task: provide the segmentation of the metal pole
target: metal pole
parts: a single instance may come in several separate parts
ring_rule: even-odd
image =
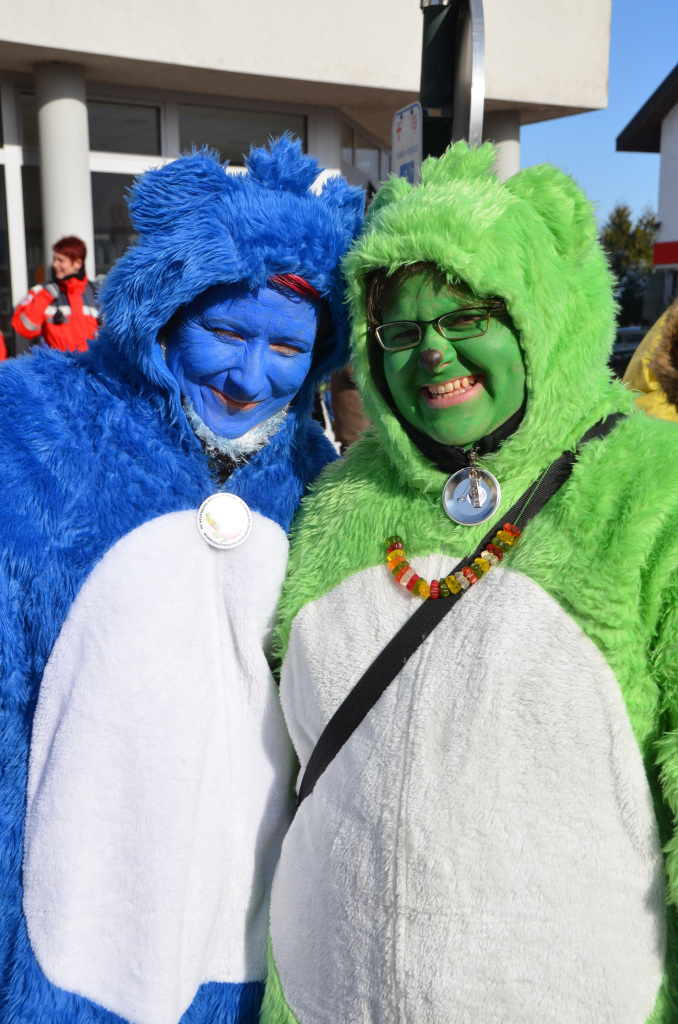
[[[440,156],[451,142],[464,138],[473,146],[481,145],[485,86],[484,53],[484,21],[482,0],[420,0],[424,20],[420,100],[423,110],[423,155]]]
[[[440,156],[450,143],[452,136],[453,102],[454,96],[454,58],[457,36],[457,13],[455,0],[420,0],[423,17],[423,33],[420,99],[423,110],[423,156]]]

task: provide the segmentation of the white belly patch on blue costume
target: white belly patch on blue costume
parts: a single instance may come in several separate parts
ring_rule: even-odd
[[[240,547],[225,552],[209,547],[198,534],[195,511],[171,513],[148,522],[119,541],[96,566],[74,601],[45,669],[32,731],[23,868],[24,908],[31,945],[42,970],[53,984],[88,998],[136,1024],[177,1024],[203,982],[250,982],[264,979],[270,882],[282,839],[293,813],[289,797],[293,755],[264,651],[286,563],[288,542],[280,526],[254,512],[251,535]]]

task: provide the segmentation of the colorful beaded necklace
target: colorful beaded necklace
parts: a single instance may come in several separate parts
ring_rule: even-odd
[[[474,585],[493,567],[499,564],[504,556],[518,540],[522,532],[520,528],[510,523],[505,523],[503,529],[498,531],[495,537],[472,563],[458,571],[439,580],[433,580],[430,584],[416,573],[410,566],[406,558],[402,538],[396,535],[386,539],[386,562],[397,583],[405,586],[407,590],[423,599],[447,598]]]

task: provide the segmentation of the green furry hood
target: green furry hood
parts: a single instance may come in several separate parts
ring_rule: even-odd
[[[504,476],[514,458],[548,460],[582,435],[587,427],[611,409],[630,406],[620,386],[611,384],[607,361],[615,332],[612,278],[598,240],[592,206],[571,178],[549,165],[527,168],[502,184],[492,170],[495,154],[489,143],[472,150],[462,141],[452,147],[440,158],[424,161],[420,185],[413,187],[405,179],[392,177],[378,193],[368,213],[363,233],[344,261],[353,326],[352,347],[356,373],[366,408],[398,472],[405,472],[419,488],[440,490],[443,475],[417,450],[391,412],[374,381],[369,356],[374,340],[368,332],[365,307],[365,277],[370,271],[427,261],[436,264],[449,278],[465,282],[479,297],[502,297],[519,332],[527,370],[527,408],[522,424],[494,459],[484,460]]]
[[[346,458],[323,472],[303,504],[295,525],[288,577],[281,601],[280,647],[284,651],[292,620],[302,606],[329,591],[344,578],[383,561],[385,537],[400,533],[412,558],[440,551],[460,559],[473,551],[491,525],[457,526],[445,514],[440,496],[447,476],[414,445],[385,401],[378,379],[381,361],[370,360],[370,346],[377,344],[366,327],[365,276],[375,268],[390,268],[425,261],[434,263],[451,278],[467,283],[479,296],[503,298],[519,334],[527,373],[526,413],[516,431],[481,461],[500,481],[502,490],[498,521],[561,452],[573,447],[590,426],[614,411],[633,412],[633,398],[620,382],[612,379],[606,360],[615,334],[613,280],[598,241],[593,209],[574,181],[549,165],[528,168],[502,184],[493,172],[494,150],[490,144],[471,150],[463,141],[450,148],[443,157],[424,162],[420,186],[392,176],[375,197],[362,232],[344,260],[353,325],[351,342],[356,376],[372,426],[365,437],[349,448]]]
[[[491,170],[495,152],[490,145],[473,151],[460,142],[438,160],[427,160],[419,187],[392,177],[374,199],[361,235],[345,258],[355,372],[373,428],[317,479],[294,524],[287,578],[280,603],[279,647],[283,654],[296,616],[308,604],[297,628],[312,637],[336,626],[320,598],[354,574],[361,574],[362,589],[356,614],[377,621],[393,606],[383,602],[385,538],[399,533],[414,567],[426,555],[444,568],[471,554],[490,528],[505,521],[506,512],[562,451],[572,448],[591,425],[617,410],[628,414],[604,440],[582,445],[570,479],[527,526],[506,567],[528,578],[561,605],[604,656],[618,682],[653,792],[661,840],[667,853],[668,933],[665,981],[648,1024],[678,1021],[678,921],[673,904],[678,901],[678,668],[678,433],[674,424],[648,418],[634,408],[633,395],[611,376],[606,362],[615,331],[613,281],[598,241],[592,207],[572,180],[551,166],[530,167],[501,184]],[[453,523],[442,508],[441,494],[447,476],[411,442],[379,390],[381,358],[370,360],[371,339],[366,322],[365,279],[370,270],[428,261],[481,296],[503,298],[519,334],[527,373],[527,409],[519,426],[494,453],[479,459],[501,481],[502,501],[494,520],[470,528]],[[350,657],[350,636],[344,661],[336,667],[336,697],[349,690],[361,673]],[[501,644],[511,620],[486,621],[477,643]],[[286,687],[292,692],[296,673],[313,675],[318,667],[293,659]],[[440,683],[441,702],[455,687],[454,664]],[[544,650],[544,701],[549,701],[548,649]],[[349,630],[354,620],[348,611],[336,628]],[[312,713],[328,717],[335,705],[319,706]],[[293,658],[312,650],[300,640]],[[402,594],[415,612],[419,600]],[[409,718],[416,733],[416,714],[403,708]]]

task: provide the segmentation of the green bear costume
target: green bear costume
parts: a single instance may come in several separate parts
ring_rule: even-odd
[[[421,601],[395,582],[384,562],[384,538],[399,533],[415,571],[428,580],[448,574],[562,452],[572,448],[591,426],[614,412],[626,414],[606,437],[583,445],[570,479],[528,526],[516,547],[458,602],[404,667],[304,800],[284,842],[272,894],[269,978],[263,1013],[265,1024],[654,1024],[678,1021],[676,901],[678,890],[678,573],[678,432],[674,424],[646,418],[605,364],[614,334],[613,282],[598,242],[592,208],[574,182],[551,166],[530,167],[501,184],[492,171],[493,147],[470,150],[462,142],[422,167],[421,186],[392,177],[373,201],[362,236],[346,258],[356,374],[373,429],[323,473],[298,517],[282,606],[281,702],[303,771],[320,734],[340,702]],[[520,337],[527,375],[525,412],[516,430],[480,462],[502,483],[501,507],[492,521],[470,527],[454,524],[443,510],[441,495],[447,476],[410,438],[387,398],[378,350],[366,321],[365,280],[371,270],[429,262],[482,297],[502,297]]]

